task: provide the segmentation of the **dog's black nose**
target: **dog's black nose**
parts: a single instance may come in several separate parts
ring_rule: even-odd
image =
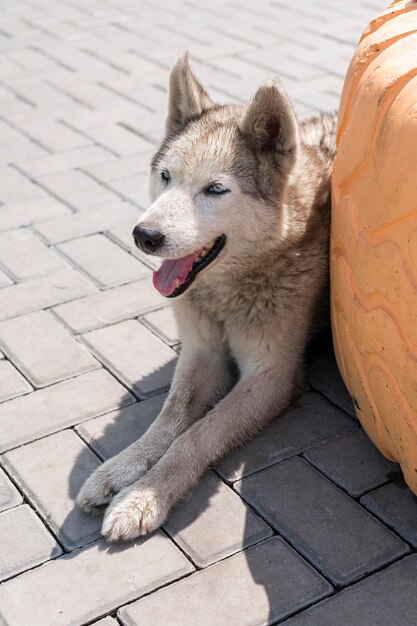
[[[138,224],[134,228],[132,234],[135,241],[136,245],[140,248],[146,253],[150,253],[155,252],[162,247],[165,237],[164,235],[154,229],[144,227]]]

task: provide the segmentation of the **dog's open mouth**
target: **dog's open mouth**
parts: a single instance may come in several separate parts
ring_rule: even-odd
[[[172,298],[184,293],[189,286],[193,283],[198,273],[211,264],[225,246],[226,240],[226,235],[221,235],[215,241],[213,245],[209,248],[204,247],[191,254],[179,259],[173,260],[164,260],[158,271],[154,272],[153,277],[153,283],[155,287],[162,295]]]

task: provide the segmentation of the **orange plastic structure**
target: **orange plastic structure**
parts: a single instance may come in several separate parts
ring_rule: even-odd
[[[399,462],[409,487],[417,494],[417,2],[396,1],[369,25],[362,37],[347,74],[339,113],[338,150],[334,168],[331,249],[332,322],[335,351],[341,373],[354,400],[358,417],[371,439],[387,458]]]

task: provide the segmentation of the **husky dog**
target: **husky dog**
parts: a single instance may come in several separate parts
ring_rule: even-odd
[[[182,342],[182,349],[168,398],[156,420],[142,438],[97,469],[83,486],[76,500],[90,514],[109,502],[101,531],[110,540],[127,540],[153,531],[165,521],[170,510],[215,461],[252,436],[287,407],[296,392],[302,376],[304,350],[314,328],[326,316],[330,206],[330,183],[336,119],[328,114],[299,124],[287,96],[275,80],[261,86],[249,106],[216,105],[193,75],[186,56],[178,60],[171,71],[166,136],[151,165],[151,205],[132,231],[136,243],[144,252],[165,259],[153,278],[155,289],[172,300]]]

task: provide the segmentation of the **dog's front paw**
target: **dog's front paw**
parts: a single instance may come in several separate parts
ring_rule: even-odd
[[[114,498],[112,503],[107,510],[104,519],[101,533],[111,541],[118,541],[132,539],[151,532],[155,530],[164,522],[168,512],[168,508],[156,494],[154,489],[148,486],[141,487],[139,485],[122,490],[119,495]]]
[[[119,455],[105,462],[93,472],[91,476],[87,479],[80,491],[76,499],[78,505],[87,513],[91,515],[96,515],[102,512],[102,506],[108,504],[116,493],[121,489],[134,482],[142,474],[147,470],[138,463],[132,464],[125,461]]]

